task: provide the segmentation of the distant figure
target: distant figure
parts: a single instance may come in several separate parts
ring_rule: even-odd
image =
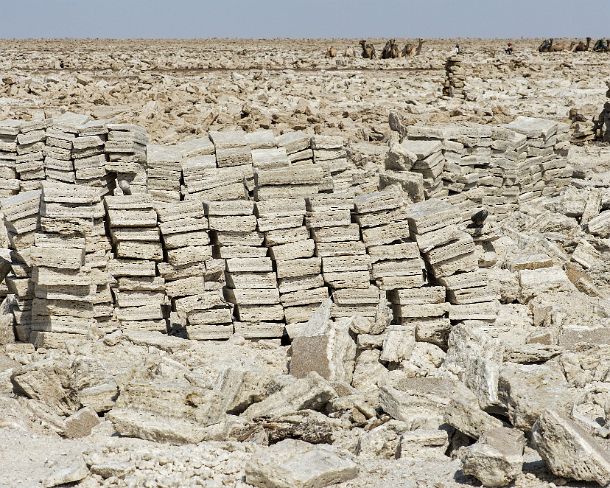
[[[488,210],[483,209],[479,211],[472,215],[471,220],[475,226],[483,226],[489,214]]]
[[[587,36],[586,41],[587,42],[579,41],[578,43],[573,49],[574,52],[584,52],[589,51],[592,38]]]
[[[376,53],[375,48],[372,44],[366,42],[368,41],[365,40],[361,40],[359,44],[362,48],[362,57],[366,59],[376,59],[377,57]]]
[[[453,50],[454,55],[458,55],[462,53],[461,52],[459,44],[456,44],[454,48],[454,52]]]
[[[593,50],[595,52],[608,52],[610,49],[610,40],[600,39],[594,44]]]
[[[510,41],[507,45],[507,48],[505,49],[505,53],[509,55],[512,55],[513,53],[513,47],[511,42]]]
[[[552,38],[550,39],[545,39],[540,45],[538,49],[539,52],[550,52],[552,44],[553,44],[553,40]]]
[[[130,195],[132,194],[129,182],[126,180],[122,179],[118,181],[119,187],[122,191],[124,195]]]

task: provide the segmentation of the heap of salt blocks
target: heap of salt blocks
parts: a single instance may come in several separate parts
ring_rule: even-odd
[[[104,223],[105,210],[99,192],[96,188],[82,185],[73,185],[48,181],[43,183],[40,216],[40,227],[34,238],[34,244],[31,248],[32,278],[35,296],[32,304],[31,341],[40,346],[60,343],[67,334],[89,335],[99,328],[103,330],[112,317],[113,310],[106,264],[110,247]]]
[[[0,122],[0,198],[4,198],[19,193],[20,189],[20,181],[18,177],[16,169],[17,151],[17,139],[21,122],[12,120]]]
[[[451,321],[478,320],[494,322],[497,316],[499,304],[495,295],[488,286],[486,274],[479,270],[477,254],[475,250],[475,242],[470,234],[461,229],[461,213],[452,205],[446,202],[434,200],[413,204],[408,208],[407,213],[413,239],[419,247],[426,266],[429,282],[438,286],[444,287],[442,291],[438,288],[438,295],[435,300],[437,315],[432,316],[436,320],[445,317],[445,313],[441,313],[440,296],[445,297],[445,289],[450,306],[445,308]],[[435,327],[440,327],[442,323],[435,323]],[[447,321],[442,321],[443,326],[447,325]]]
[[[386,298],[391,302],[394,323],[383,355],[390,363],[400,359],[402,352],[391,344],[424,341],[442,345],[451,324],[464,321],[486,324],[495,320],[497,300],[481,267],[488,265],[484,245],[495,238],[487,226],[469,218],[482,206],[502,211],[562,188],[571,173],[565,162],[567,133],[560,123],[520,118],[505,127],[474,126],[426,128],[412,125],[379,180],[364,181],[367,173],[343,168],[345,152],[338,138],[291,133],[276,137],[269,131],[217,133],[171,146],[147,146],[145,132],[135,126],[100,123],[69,114],[50,123],[0,123],[0,168],[21,186],[45,186],[42,205],[40,191],[24,192],[4,199],[0,207],[6,236],[0,236],[4,246],[11,248],[11,268],[6,290],[16,295],[13,311],[19,335],[42,344],[56,344],[62,335],[118,328],[161,331],[200,340],[229,338],[235,332],[252,339],[297,336],[314,310],[324,303],[335,320],[358,314],[372,326],[356,326],[379,334],[390,321]],[[42,183],[33,165],[31,179],[19,180],[16,161],[21,152],[36,161],[38,149],[49,162]],[[350,184],[340,188],[327,185],[329,175]],[[421,202],[427,196],[443,197]]]
[[[455,55],[448,58],[445,64],[446,77],[443,86],[443,95],[451,97],[466,98],[465,92],[466,72],[464,66],[464,58],[460,55]]]
[[[186,337],[197,340],[214,339],[227,339],[233,334],[232,309],[222,298],[222,288],[224,284],[224,260],[211,257],[213,252],[209,235],[209,227],[202,203],[196,200],[160,205],[156,208],[167,262],[158,263],[158,271],[165,281],[165,293],[171,301],[171,332],[178,335],[183,332]]]
[[[108,196],[104,199],[107,213],[107,221],[112,239],[114,257],[110,262],[108,268],[114,279],[113,290],[116,306],[115,310],[116,318],[125,330],[142,330],[166,332],[167,328],[165,307],[166,303],[165,286],[164,280],[158,277],[157,264],[163,261],[164,256],[154,203],[151,196],[147,194]],[[181,260],[179,256],[171,260],[169,264]]]
[[[298,324],[307,321],[312,312],[328,297],[328,290],[321,279],[321,262],[319,257],[315,255],[315,241],[311,239],[304,221],[306,212],[305,199],[301,198],[289,199],[278,198],[257,202],[258,229],[265,235],[265,241],[269,248],[269,255],[272,259],[277,276],[281,302],[285,318],[287,324]]]
[[[474,206],[481,205],[498,217],[503,217],[516,209],[520,205],[540,196],[556,194],[569,183],[573,171],[567,162],[567,149],[569,145],[569,125],[543,119],[520,117],[506,126],[485,126],[473,124],[458,126],[411,126],[407,128],[407,139],[400,144],[407,150],[412,143],[406,141],[441,141],[444,164],[442,174],[443,194],[448,193],[450,202],[457,204],[468,201]]]
[[[370,284],[370,262],[364,243],[361,238],[359,226],[351,221],[354,208],[353,199],[332,195],[318,195],[307,200],[307,226],[310,230],[316,244],[316,254],[321,258],[323,282],[330,288],[334,303],[330,315],[335,318],[352,316],[357,309],[362,316],[374,318],[380,298],[380,290]]]
[[[21,181],[21,191],[40,189],[42,181],[46,178],[44,167],[44,154],[46,135],[46,130],[49,124],[49,120],[41,120],[24,123],[20,126],[20,131],[17,137],[17,154],[15,162],[16,164],[15,168]]]
[[[313,164],[314,160],[314,154],[311,148],[311,135],[305,133],[300,131],[294,131],[292,132],[287,132],[277,137],[276,140],[277,145],[285,150],[288,158],[292,164]]]
[[[248,139],[247,133],[243,131],[227,131],[225,132],[210,132],[210,136],[215,148],[216,162],[217,168],[222,171],[213,172],[213,177],[218,177],[223,184],[219,186],[233,185],[232,189],[235,194],[228,194],[221,198],[214,198],[217,200],[230,200],[239,197],[247,199],[249,194],[253,189],[253,180],[252,149]]]
[[[111,192],[114,188],[114,179],[106,170],[105,142],[107,137],[108,130],[104,121],[89,121],[87,116],[70,113],[66,113],[61,116],[54,118],[46,131],[45,164],[45,170],[47,179],[63,182],[96,187],[102,195]]]
[[[257,229],[257,219],[254,213],[254,202],[250,201],[234,200],[236,201],[209,202],[206,206],[214,247],[214,257],[225,260],[226,266],[224,294],[225,299],[234,306],[235,330],[245,337],[255,338],[260,337],[282,337],[284,314],[279,298],[279,291],[272,261],[264,244],[264,235]]]
[[[23,341],[29,341],[32,319],[32,303],[34,296],[34,284],[32,276],[31,248],[34,244],[36,231],[39,227],[40,219],[40,212],[41,190],[33,190],[3,199],[0,203],[0,208],[7,233],[8,243],[11,249],[12,274],[6,277],[8,291],[15,296],[15,306],[13,307],[14,325],[17,339]]]
[[[147,147],[147,182],[148,192],[156,202],[179,202],[181,199],[181,183],[182,171],[181,167],[182,153],[174,147],[150,144]]]
[[[142,127],[131,124],[108,124],[108,133],[105,148],[107,157],[106,170],[116,174],[118,181],[128,182],[132,194],[147,192],[147,153],[148,135]]]

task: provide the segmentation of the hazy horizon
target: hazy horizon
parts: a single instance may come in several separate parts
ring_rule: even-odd
[[[556,0],[552,3],[528,0],[496,1],[476,0],[428,0],[424,3],[407,0],[292,0],[287,2],[278,0],[227,0],[211,3],[194,0],[107,0],[100,5],[86,0],[19,0],[2,6],[3,27],[0,37],[4,39],[305,39],[325,39],[382,38],[386,37],[407,38],[421,37],[442,39],[453,38],[491,39],[557,37],[610,37],[610,2],[606,0]]]

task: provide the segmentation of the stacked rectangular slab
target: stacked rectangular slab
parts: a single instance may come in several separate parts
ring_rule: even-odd
[[[215,200],[230,199],[234,199],[233,195],[241,197],[241,193],[239,188],[239,184],[245,185],[246,195],[253,190],[253,180],[252,149],[248,135],[243,131],[234,131],[218,132],[212,131],[209,135],[215,147],[216,161],[218,170],[213,174],[215,179],[219,179],[224,184],[221,186],[232,185],[232,194],[221,198],[215,198]]]
[[[131,195],[107,196],[105,200],[108,225],[111,233],[114,251],[114,258],[109,264],[109,270],[115,281],[113,291],[116,305],[115,310],[116,318],[124,329],[167,332],[166,315],[165,284],[163,278],[158,277],[156,265],[164,259],[157,219],[157,215],[151,195],[145,194]]]
[[[46,135],[46,130],[49,124],[49,120],[45,120],[25,122],[20,126],[20,132],[17,138],[17,151],[16,164],[15,168],[21,181],[20,187],[21,191],[27,191],[39,189],[43,180],[45,179],[44,158],[44,154]]]
[[[104,209],[99,192],[93,187],[53,182],[44,182],[42,192],[40,230],[35,236],[35,244],[31,249],[32,275],[35,297],[32,304],[31,341],[40,346],[56,346],[72,334],[89,335],[97,329],[96,310],[100,319],[108,319],[112,314],[112,307],[105,307],[105,312],[94,306],[102,304],[98,295],[98,285],[110,297],[108,276],[103,268],[105,263],[105,246]],[[102,269],[98,267],[100,257]]]
[[[460,55],[455,55],[448,58],[445,64],[446,76],[443,87],[443,95],[451,97],[466,98],[465,91],[466,72],[464,64],[464,58]]]
[[[45,156],[44,161],[45,171],[47,179],[67,183],[75,183],[75,171],[72,153],[73,145],[73,141],[76,137],[78,130],[70,124],[62,124],[55,121],[51,125],[46,132],[46,144],[44,152]]]
[[[604,107],[602,111],[599,115],[599,123],[603,131],[601,135],[604,142],[610,142],[610,100],[609,102],[604,103]],[[606,93],[606,97],[610,98],[610,89]]]
[[[449,194],[449,200],[455,204],[469,201],[476,205],[481,205],[500,217],[507,215],[516,209],[520,204],[542,195],[557,195],[569,182],[573,170],[567,165],[566,150],[569,144],[566,124],[561,124],[543,119],[519,118],[505,126],[484,126],[473,124],[435,127],[411,126],[407,128],[408,139],[425,140],[438,140],[442,142],[445,163],[442,177],[444,188]]]
[[[569,135],[567,125],[548,120],[520,116],[504,127],[527,136],[527,167],[522,169],[520,182],[520,202],[524,202],[541,195],[553,195],[569,184],[573,171],[562,154],[565,150],[565,146],[569,139]]]
[[[430,127],[412,126],[407,129],[408,137],[412,139],[441,141],[445,161],[441,178],[446,191],[450,194],[467,192],[478,187],[484,177],[493,176],[492,162],[492,128],[484,126],[472,125]],[[472,193],[471,197],[480,199],[480,195]],[[492,185],[499,182],[492,178]],[[500,187],[503,181],[500,175],[499,181]]]
[[[103,121],[90,121],[88,116],[71,113],[66,113],[53,119],[46,132],[45,163],[45,170],[47,179],[68,183],[73,183],[97,187],[102,195],[112,191],[114,183],[105,170],[106,160],[104,146],[108,131]]]
[[[322,188],[322,191],[329,192],[346,193],[351,187],[353,182],[351,170],[353,167],[348,160],[343,138],[336,136],[325,136],[317,135],[312,138],[312,146],[315,164],[323,167],[325,171],[325,183]]]
[[[233,334],[232,315],[231,307],[223,300],[222,293],[225,267],[223,259],[212,259],[212,249],[209,236],[209,227],[202,203],[196,200],[161,205],[156,208],[167,262],[158,263],[159,274],[165,279],[165,291],[172,304],[171,323],[172,333],[178,334],[183,330],[188,338],[199,340],[214,339],[227,339]]]
[[[487,271],[483,269],[457,274],[437,279],[447,290],[447,300],[451,305],[449,309],[449,317],[452,322],[465,321],[486,324],[495,322],[499,308],[498,295],[489,282]]]
[[[294,131],[292,132],[287,132],[276,137],[276,143],[280,148],[284,148],[291,164],[314,164],[314,154],[311,145],[311,140],[312,136],[302,131]]]
[[[432,200],[409,206],[408,216],[412,237],[418,244],[424,259],[431,283],[447,288],[447,296],[452,306],[447,307],[450,321],[477,320],[485,320],[494,321],[497,315],[498,305],[495,295],[488,286],[486,275],[479,270],[474,240],[470,234],[461,229],[463,219],[458,209],[447,202]]]
[[[0,203],[0,211],[3,215],[4,223],[7,232],[8,242],[11,250],[12,274],[6,277],[6,281],[9,292],[15,295],[16,304],[13,310],[17,340],[28,341],[30,337],[30,327],[32,316],[32,303],[34,296],[34,283],[32,279],[32,268],[31,249],[34,245],[35,235],[40,223],[40,212],[41,190],[33,190],[3,199]]]
[[[360,195],[355,198],[356,219],[360,225],[364,241],[371,264],[371,276],[377,286],[389,299],[392,305],[395,325],[391,326],[387,331],[382,359],[389,361],[397,360],[389,355],[389,344],[415,341],[416,325],[412,322],[412,318],[437,313],[426,308],[422,311],[419,304],[414,308],[411,295],[422,296],[421,287],[426,283],[418,245],[410,239],[409,225],[405,213],[403,194],[393,189],[383,191]],[[424,292],[426,299],[431,295]]]
[[[174,146],[181,152],[181,158],[182,181],[181,192],[183,200],[197,200],[201,201],[222,199],[225,194],[230,200],[232,191],[237,193],[238,197],[244,198],[245,191],[242,183],[237,186],[237,191],[229,187],[228,183],[220,177],[216,177],[217,170],[214,144],[206,135],[205,137],[190,139]]]
[[[470,198],[493,212],[496,216],[501,217],[508,215],[518,208],[519,198],[521,191],[518,180],[523,167],[527,165],[527,140],[525,136],[514,131],[499,127],[493,127],[491,133],[491,155],[488,166],[480,163],[480,168],[476,183],[479,189],[480,201],[476,198]],[[485,138],[481,138],[482,142],[487,142]]]
[[[113,176],[106,171],[106,157],[105,146],[108,135],[107,123],[103,121],[91,120],[87,120],[76,126],[78,131],[76,138],[73,142],[73,149],[72,153],[75,172],[75,180],[76,184],[91,186],[97,188],[102,195],[110,194],[114,191],[115,185],[115,180]]]
[[[252,162],[254,168],[266,169],[290,166],[291,162],[289,158],[285,147],[279,147],[272,130],[258,130],[246,134],[246,140],[251,148]]]
[[[17,139],[22,122],[14,120],[8,120],[4,121],[0,121],[0,198],[4,198],[19,193],[20,189],[20,182],[16,170],[17,148]]]
[[[305,198],[318,193],[323,189],[324,183],[324,170],[321,166],[315,165],[303,164],[271,169],[260,169],[255,172],[255,199],[258,201],[281,198]]]
[[[359,225],[351,221],[354,208],[353,198],[330,195],[318,195],[307,199],[307,213],[306,222],[316,244],[316,255],[320,257],[322,265],[322,275],[324,282],[330,289],[334,303],[330,314],[335,318],[352,316],[356,313],[368,317],[375,317],[376,308],[380,300],[380,289],[370,284],[370,259],[366,252],[366,248],[361,238]]]
[[[230,201],[208,202],[205,206],[214,245],[214,258],[225,260],[226,264],[224,295],[225,299],[234,306],[236,332],[247,338],[258,338],[281,337],[284,329],[284,311],[280,302],[276,276],[271,258],[267,254],[267,249],[264,245],[264,234],[257,229],[257,219],[254,213],[254,201]]]
[[[265,242],[269,249],[269,255],[272,259],[278,277],[280,299],[286,323],[291,325],[306,322],[313,311],[318,308],[321,302],[328,298],[328,290],[324,285],[321,275],[321,262],[319,257],[315,255],[315,241],[311,239],[304,221],[306,212],[305,200],[301,198],[289,199],[278,198],[257,202],[256,209],[258,220],[258,230],[265,234]]]
[[[179,202],[181,198],[181,187],[182,169],[181,164],[182,158],[182,154],[179,149],[174,146],[167,146],[152,144],[147,146],[147,184],[148,192],[156,202]]]
[[[402,143],[403,148],[416,156],[416,159],[412,166],[411,171],[419,173],[423,176],[423,183],[425,196],[427,199],[445,196],[449,193],[443,187],[443,181],[442,177],[445,165],[445,160],[442,150],[442,143],[438,141],[424,141],[426,140],[413,141],[407,140]]]
[[[148,143],[148,135],[142,127],[130,124],[108,124],[108,139],[105,145],[105,149],[107,157],[106,170],[115,174],[118,181],[128,182],[132,194],[146,193],[147,187],[147,171],[146,167],[147,159],[146,147]],[[116,191],[120,193],[120,187]]]
[[[75,185],[46,182],[42,185],[44,189],[41,222],[41,231],[54,236],[55,234],[82,237],[84,241],[85,262],[83,267],[91,269],[93,317],[97,323],[97,328],[101,330],[109,330],[116,327],[113,317],[113,309],[114,303],[110,287],[111,277],[107,270],[108,263],[113,256],[111,243],[105,227],[105,216],[100,187],[87,185]],[[56,215],[44,215],[44,212],[56,212]]]
[[[356,212],[356,219],[361,228],[363,240],[370,260],[372,279],[381,290],[390,290],[423,286],[424,282],[423,267],[417,246],[410,238],[409,225],[405,212],[403,196],[400,192],[391,190],[359,195],[354,200]]]

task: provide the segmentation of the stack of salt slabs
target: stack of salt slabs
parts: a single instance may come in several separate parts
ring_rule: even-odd
[[[181,166],[182,156],[181,152],[177,147],[152,144],[147,146],[147,181],[148,193],[153,196],[153,199],[158,202],[176,202],[180,201],[181,195],[181,182],[182,170]]]
[[[487,287],[486,276],[479,273],[478,259],[472,235],[458,228],[463,219],[459,211],[451,204],[436,200],[432,200],[412,205],[408,210],[409,219],[413,236],[424,254],[424,259],[431,276],[431,280],[449,289],[448,296],[452,305],[448,308],[451,321],[468,320],[494,320],[497,315],[498,303],[493,292]],[[464,291],[473,287],[477,290]]]
[[[229,303],[233,304],[236,318],[235,331],[247,338],[265,338],[281,337],[284,329],[284,312],[280,302],[276,276],[271,258],[267,254],[267,249],[264,245],[264,236],[257,228],[257,219],[254,213],[254,202],[236,200],[220,202],[207,202],[206,209],[214,245],[214,257],[225,260],[226,266],[224,296]]]
[[[78,126],[78,134],[77,139],[84,138],[88,138],[86,142],[83,141],[73,142],[74,147],[73,152],[76,183],[93,187],[98,188],[102,195],[108,194],[114,192],[115,182],[113,175],[108,174],[105,167],[106,161],[105,145],[108,135],[107,122],[99,120],[89,120]],[[87,145],[90,146],[86,149],[80,149],[81,146]],[[99,144],[100,138],[103,144]]]
[[[369,256],[372,268],[372,278],[379,287],[383,290],[418,287],[424,284],[423,268],[417,244],[410,240],[409,225],[406,217],[402,193],[390,187],[387,191],[375,192],[357,196],[354,200],[356,212],[356,219],[361,228],[364,242]]]
[[[45,152],[45,170],[47,179],[70,183],[75,183],[99,188],[101,194],[106,194],[111,189],[112,183],[105,170],[105,158],[104,145],[108,131],[103,121],[91,121],[88,116],[67,112],[53,119],[46,133],[47,134]]]
[[[295,131],[291,132],[287,132],[277,137],[276,139],[277,147],[284,148],[289,159],[292,164],[313,164],[314,160],[313,150],[311,148],[311,135],[300,131]]]
[[[147,156],[146,147],[148,143],[148,136],[144,128],[130,124],[108,124],[108,139],[104,146],[107,157],[106,170],[116,174],[117,180],[129,183],[131,193],[136,194],[146,193],[147,187],[147,173],[146,168]],[[120,193],[120,187],[115,190]]]
[[[475,271],[478,267],[478,263],[475,253],[474,243],[471,235],[458,228],[463,222],[462,212],[454,206],[447,202],[434,199],[409,206],[406,213],[410,224],[412,238],[416,241],[424,257],[428,271],[436,279],[460,272]]]
[[[505,126],[507,128],[527,136],[527,158],[525,167],[521,168],[520,182],[521,192],[519,199],[521,203],[544,194],[546,195],[555,194],[559,188],[566,186],[573,173],[573,169],[567,165],[567,159],[561,155],[561,148],[567,137],[564,124],[560,126],[556,121],[521,116]]]
[[[481,204],[497,215],[506,215],[518,208],[518,199],[520,191],[518,184],[519,174],[519,160],[526,157],[527,137],[512,130],[500,128],[493,128],[492,156],[490,162],[490,171],[492,175],[502,178],[501,187],[496,189],[495,195],[485,191],[481,199]]]
[[[16,168],[17,148],[17,139],[22,121],[6,120],[8,121],[0,121],[0,198],[4,198],[18,193],[20,189],[20,182],[17,176]]]
[[[209,134],[215,148],[217,167],[223,169],[223,175],[231,174],[240,176],[249,193],[253,190],[252,149],[248,135],[243,131],[227,131],[221,132],[213,131]]]
[[[395,320],[402,328],[393,330],[392,334],[397,337],[409,337],[421,342],[428,342],[441,347],[445,345],[450,328],[450,322],[447,316],[446,291],[443,286],[429,286],[425,284],[431,279],[424,272],[424,278],[420,275],[416,283],[394,289],[390,294],[390,298],[393,308]],[[413,224],[413,216],[418,216],[428,208],[428,202],[421,202],[408,207],[408,216],[411,229],[410,234],[412,241],[408,246],[415,246],[414,250],[417,254],[420,261],[420,272],[424,265],[419,257],[420,252],[429,251],[436,241],[427,241],[423,236],[429,236],[433,239],[438,222],[430,222],[430,226],[419,228]],[[456,218],[453,222],[453,228],[457,231],[456,223],[460,220]],[[423,230],[431,232],[424,235]],[[457,214],[456,210],[452,211]]]
[[[406,140],[400,145],[407,151],[416,155],[416,160],[413,164],[411,171],[419,173],[423,175],[424,190],[426,198],[445,196],[448,192],[443,189],[443,181],[442,177],[445,165],[445,161],[442,150],[443,146],[441,141],[436,140]]]
[[[225,176],[221,176],[222,171],[217,168],[215,153],[215,147],[208,136],[183,141],[175,146],[181,152],[181,165],[183,184],[181,191],[184,200],[197,200],[201,201],[218,200],[224,199],[224,195],[228,195],[226,199],[238,199],[248,198],[242,179],[239,175],[230,174],[227,170]]]
[[[404,194],[392,187],[384,191],[360,195],[355,198],[356,218],[362,230],[363,238],[372,267],[372,278],[380,289],[386,292],[392,303],[396,325],[390,327],[387,331],[380,359],[387,362],[396,362],[403,359],[390,344],[410,343],[415,341],[415,326],[408,319],[407,307],[402,306],[401,295],[405,290],[418,289],[424,284],[423,266],[417,244],[410,240],[409,227],[404,208]]]
[[[15,320],[15,328],[17,340],[28,342],[30,334],[30,325],[32,317],[32,301],[34,297],[34,284],[31,277],[31,248],[34,244],[35,233],[39,227],[40,221],[40,210],[41,190],[33,190],[0,200],[0,211],[3,217],[8,236],[8,242],[11,249],[11,257],[13,274],[6,277],[6,281],[9,292],[15,295],[16,301],[13,313]]]
[[[298,324],[307,321],[312,312],[328,297],[328,290],[321,279],[321,258],[315,255],[315,243],[304,224],[306,211],[305,200],[301,198],[291,199],[278,198],[257,202],[258,230],[264,233],[269,252],[275,266],[279,283],[280,298],[287,324]]]
[[[499,308],[498,295],[489,282],[487,270],[481,269],[475,271],[460,273],[445,277],[438,280],[447,290],[447,299],[451,305],[449,309],[449,317],[451,321],[473,321],[484,324],[495,322]]]
[[[108,276],[101,270],[92,267],[87,261],[87,251],[94,255],[96,248],[96,237],[104,235],[104,210],[99,193],[95,188],[54,182],[44,182],[42,193],[40,232],[35,235],[35,245],[31,248],[32,276],[35,287],[35,296],[32,307],[31,340],[39,346],[58,347],[72,335],[88,335],[97,329],[95,306],[98,286],[108,285]]]
[[[327,136],[317,135],[312,138],[312,145],[315,164],[320,165],[325,169],[325,184],[322,190],[329,191],[343,192],[352,186],[352,171],[353,165],[349,163],[347,152],[344,146],[344,139],[338,136]]]
[[[107,196],[105,200],[108,222],[112,238],[115,258],[109,263],[109,272],[117,280],[113,290],[116,304],[115,313],[123,328],[166,332],[165,287],[164,280],[157,277],[157,264],[163,260],[163,251],[157,221],[157,215],[150,194]]]
[[[70,183],[75,183],[75,172],[72,152],[73,146],[73,142],[78,132],[75,125],[66,121],[62,122],[54,120],[46,132],[46,145],[44,151],[44,162],[46,178],[49,180]]]
[[[306,221],[316,243],[316,255],[321,258],[323,279],[325,284],[330,287],[334,304],[331,310],[331,315],[336,318],[353,316],[357,314],[367,317],[375,317],[380,299],[380,289],[370,284],[370,259],[360,235],[358,224],[352,223],[353,199],[348,197],[340,197],[333,195],[319,195],[308,198]]]
[[[222,298],[222,287],[224,283],[224,260],[212,259],[212,248],[210,243],[208,222],[201,202],[194,200],[161,205],[157,207],[157,211],[167,262],[159,263],[158,268],[166,283],[166,293],[172,302],[172,311],[170,315],[172,334],[181,335],[198,340],[229,338],[233,332],[231,308]]]
[[[44,160],[44,152],[46,136],[46,130],[49,123],[48,119],[23,123],[20,128],[20,132],[17,138],[17,146],[16,169],[21,181],[21,191],[26,191],[39,189],[43,180],[45,179]]]

